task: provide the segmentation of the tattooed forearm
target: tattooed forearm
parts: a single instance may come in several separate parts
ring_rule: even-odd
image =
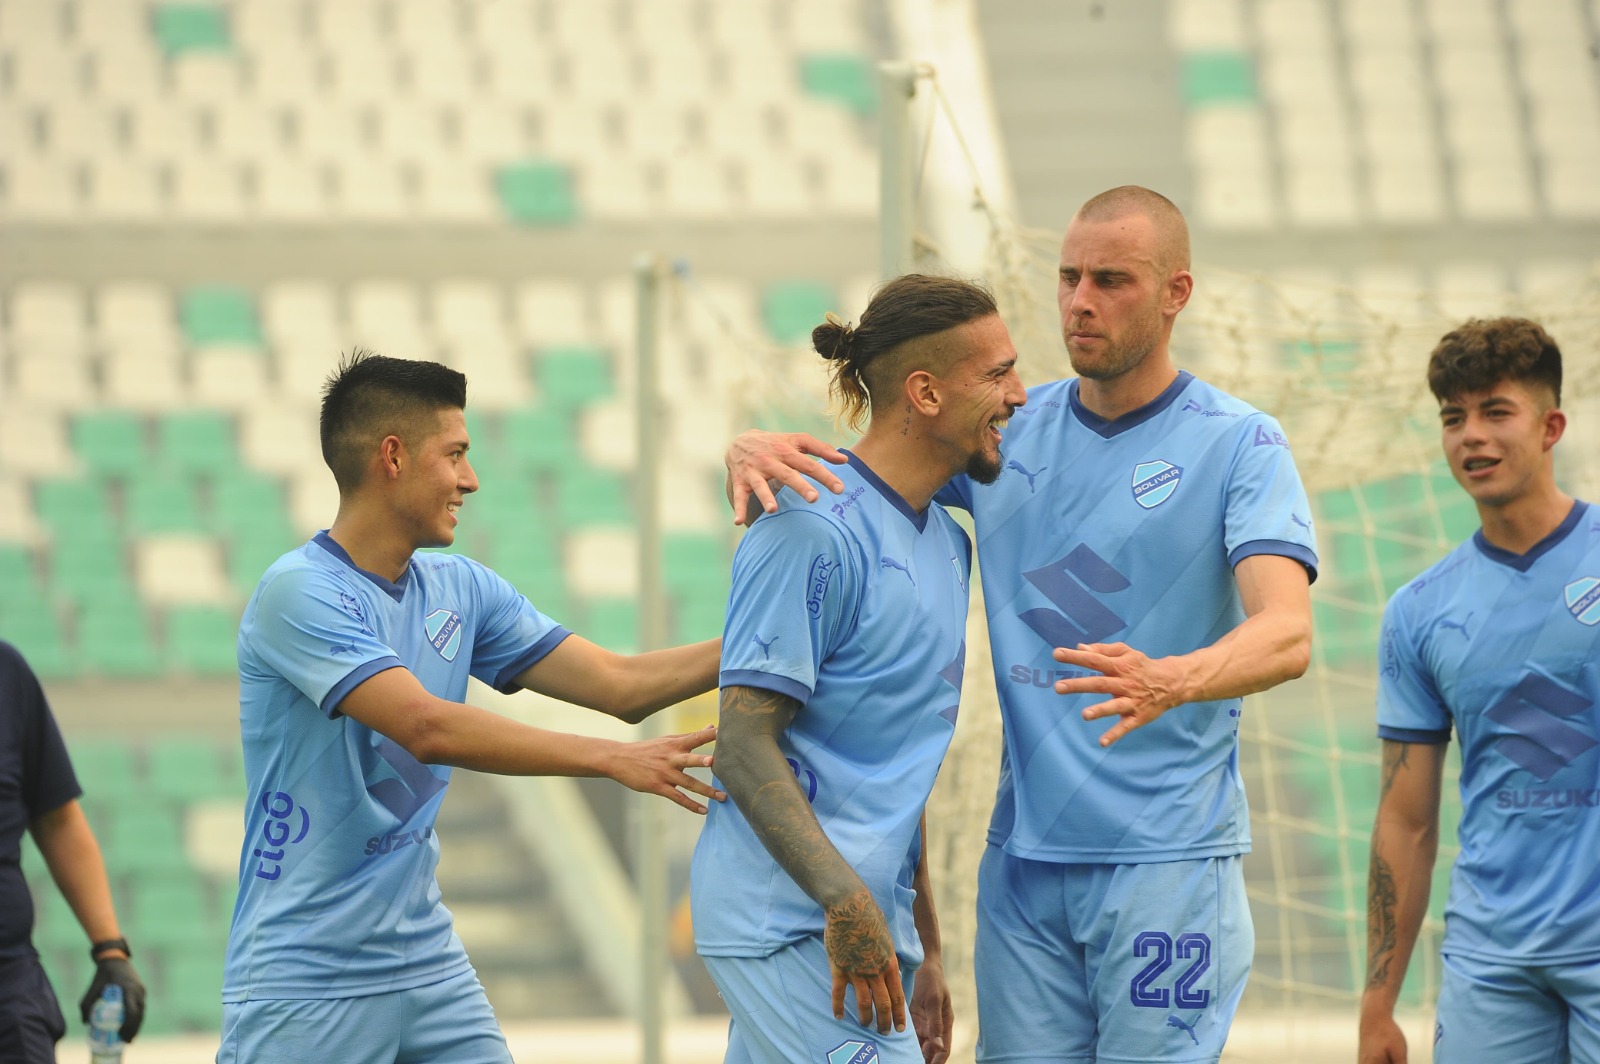
[[[1397,921],[1396,910],[1398,895],[1394,876],[1389,865],[1379,853],[1375,837],[1370,863],[1368,893],[1368,971],[1366,984],[1369,989],[1384,986],[1389,980],[1397,943]]]
[[[865,887],[827,909],[824,942],[829,958],[842,970],[868,976],[887,971],[894,948],[883,914]]]
[[[1400,771],[1407,767],[1410,751],[1413,744],[1396,741],[1385,741],[1383,745],[1380,794],[1380,801],[1389,794]]]
[[[723,690],[716,759],[718,776],[768,852],[805,893],[827,909],[866,887],[826,836],[777,741],[800,707],[795,700],[768,690],[731,686]]]

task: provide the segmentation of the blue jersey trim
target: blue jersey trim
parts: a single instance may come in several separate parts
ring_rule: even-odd
[[[928,517],[928,508],[919,513],[894,489],[885,482],[857,456],[848,450],[840,449],[848,458],[849,465],[858,472],[867,483],[873,487],[900,512],[909,519],[920,534],[925,528]]]
[[[1451,738],[1451,729],[1447,728],[1440,730],[1403,728],[1383,725],[1379,725],[1378,734],[1381,739],[1406,743],[1421,744],[1431,744],[1448,743]]]
[[[312,541],[324,549],[389,595],[394,601],[399,602],[403,599],[410,571],[410,561],[398,582],[393,582],[382,576],[359,567],[344,548],[328,534],[328,530],[321,530],[314,536]]]
[[[397,657],[389,655],[360,664],[334,686],[324,698],[320,707],[325,716],[331,719],[341,715],[336,707],[357,686],[378,673],[394,668],[405,668]]]
[[[1075,378],[1070,381],[1068,387],[1069,407],[1080,422],[1103,438],[1110,439],[1153,418],[1167,409],[1194,378],[1189,372],[1180,370],[1176,378],[1163,392],[1150,402],[1115,419],[1107,420],[1087,409],[1079,399],[1079,379]]]
[[[723,670],[719,676],[719,687],[741,686],[767,690],[795,699],[803,706],[809,701],[812,691],[803,684],[789,677],[748,669]]]
[[[1265,554],[1283,556],[1299,562],[1307,569],[1309,580],[1313,584],[1318,577],[1318,560],[1315,553],[1301,544],[1278,540],[1253,540],[1240,545],[1231,552],[1228,559],[1229,568],[1234,568],[1247,557]]]
[[[540,661],[551,652],[572,633],[564,627],[558,625],[499,672],[493,685],[501,693],[510,694],[522,689],[515,681],[518,675]]]
[[[1494,545],[1487,540],[1480,526],[1472,535],[1472,542],[1487,559],[1525,573],[1538,559],[1558,545],[1566,538],[1581,520],[1590,505],[1580,500],[1575,500],[1568,514],[1557,528],[1523,554],[1517,554]]]

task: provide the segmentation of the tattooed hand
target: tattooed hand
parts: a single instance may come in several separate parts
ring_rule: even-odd
[[[856,991],[858,1019],[863,1026],[872,1025],[875,1013],[879,1033],[889,1033],[891,1023],[896,1031],[905,1030],[905,998],[896,955],[884,916],[868,891],[861,889],[825,910],[824,942],[833,976],[832,1000],[834,1017],[843,1019],[846,987],[853,986]]]

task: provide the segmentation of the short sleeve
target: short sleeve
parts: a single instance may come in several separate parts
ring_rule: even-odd
[[[26,817],[29,821],[59,808],[82,794],[61,733],[37,678],[20,653],[8,645],[0,644],[0,690],[15,701],[12,710],[20,727],[22,772],[20,796]]]
[[[336,716],[336,707],[351,690],[380,671],[403,666],[393,649],[379,639],[366,617],[364,604],[336,576],[314,569],[294,568],[275,574],[260,590],[249,632],[248,647],[261,663],[283,677],[330,717]]]
[[[1403,588],[1386,606],[1382,621],[1377,702],[1378,732],[1381,738],[1405,742],[1440,743],[1450,739],[1452,717],[1438,690],[1431,673],[1416,647],[1400,595],[1408,592]]]
[[[858,612],[861,589],[860,565],[848,536],[827,518],[801,510],[786,510],[756,521],[736,551],[722,653],[720,686],[749,686],[775,691],[806,704],[814,689],[819,668],[851,630]]]
[[[1225,518],[1225,543],[1230,567],[1237,566],[1244,558],[1259,554],[1282,555],[1303,563],[1314,583],[1319,569],[1310,505],[1286,438],[1277,420],[1260,413],[1244,421],[1228,479]]]
[[[481,617],[475,636],[471,672],[474,677],[504,693],[512,693],[520,689],[515,678],[538,662],[571,634],[569,630],[538,611],[530,601],[496,572],[463,557],[460,562],[471,567],[471,575],[476,585]]]

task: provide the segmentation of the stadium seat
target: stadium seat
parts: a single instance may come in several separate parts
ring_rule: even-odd
[[[58,534],[71,534],[81,529],[90,528],[111,527],[111,511],[104,485],[89,478],[53,478],[37,481],[35,489],[35,502],[41,521]]]
[[[220,481],[233,474],[239,467],[233,420],[228,415],[213,410],[191,409],[167,414],[161,418],[157,427],[157,460],[164,468],[177,473],[209,475]]]
[[[243,779],[238,770],[237,760],[227,753],[236,746],[237,740],[223,742],[207,737],[173,734],[153,739],[147,750],[147,785],[153,793],[179,803],[186,803],[210,799],[234,799],[243,797]],[[218,610],[178,610],[169,615],[169,627],[178,616],[197,630],[202,622],[227,633],[229,647],[229,671],[233,671],[232,649],[238,622],[234,612]]]
[[[110,807],[96,828],[109,872],[115,875],[161,874],[185,866],[186,859],[183,847],[181,809],[152,799]]]
[[[501,167],[495,174],[495,189],[505,214],[515,222],[532,225],[558,225],[571,223],[577,219],[578,211],[570,170],[566,166],[551,162],[524,162]]]
[[[153,676],[160,673],[161,665],[150,630],[148,619],[137,602],[117,589],[118,593],[86,598],[79,612],[77,624],[77,642],[79,659],[86,671],[112,678],[132,678]]]
[[[874,72],[864,56],[858,54],[838,53],[822,53],[802,56],[800,60],[800,84],[805,92],[815,97],[838,102],[860,115],[871,115],[878,105],[878,92]]]
[[[118,738],[69,738],[68,749],[78,779],[85,792],[85,800],[102,807],[136,796],[140,789],[140,776],[133,747],[126,740]]]
[[[152,466],[128,482],[126,494],[125,525],[130,533],[143,536],[162,533],[200,532],[205,527],[200,512],[198,491],[194,479],[178,471]]]
[[[535,374],[540,394],[545,404],[557,408],[575,408],[610,397],[616,390],[609,357],[605,349],[586,346],[541,348],[538,352],[535,364]]]
[[[618,473],[598,469],[570,468],[559,472],[556,482],[556,508],[562,526],[569,529],[598,525],[628,525],[635,520],[626,483]]]
[[[236,594],[246,596],[253,592],[267,568],[285,553],[299,545],[302,539],[293,529],[277,522],[272,522],[261,528],[239,529],[228,539],[225,550],[225,564],[228,577]]]
[[[262,527],[287,531],[288,526],[282,484],[274,478],[244,469],[238,469],[212,480],[210,488],[210,527],[221,535],[249,534],[252,529]]]
[[[220,286],[198,286],[183,292],[180,301],[179,316],[184,334],[189,344],[196,347],[236,344],[250,346],[261,346],[262,338],[252,295],[243,289]]]
[[[220,1028],[221,1018],[222,957],[219,949],[198,952],[170,952],[164,957],[162,985],[174,1011],[174,1021],[185,1030],[213,1033]]]
[[[813,329],[822,322],[826,313],[835,309],[836,297],[834,292],[824,284],[808,281],[786,281],[769,285],[763,295],[762,312],[764,325],[769,335],[778,342],[784,344],[808,343]]]
[[[150,535],[135,541],[133,554],[136,585],[144,602],[156,606],[193,605],[219,605],[230,600],[228,582],[225,576],[220,543],[213,537],[191,530]]]
[[[232,37],[229,29],[226,7],[210,3],[167,3],[154,5],[151,15],[155,37],[163,52],[170,57],[182,56],[198,52],[225,52],[232,48]]]
[[[1222,50],[1189,53],[1182,58],[1182,89],[1185,102],[1192,108],[1221,104],[1252,103],[1258,99],[1254,68],[1248,55],[1236,51]]]
[[[639,617],[637,600],[632,599],[601,599],[588,602],[583,612],[583,625],[580,631],[583,637],[609,650],[625,653],[635,652],[639,645]]]
[[[133,475],[148,464],[149,456],[143,419],[124,411],[96,411],[78,415],[72,422],[73,446],[92,475],[121,477]]]
[[[218,607],[184,606],[169,610],[166,620],[166,659],[169,669],[177,673],[224,678],[235,674],[237,667],[237,649],[236,636],[238,617],[234,611]]]

